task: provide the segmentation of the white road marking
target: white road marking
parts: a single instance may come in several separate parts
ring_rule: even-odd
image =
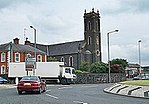
[[[57,89],[63,89],[72,88],[74,87],[62,87],[60,88]]]
[[[55,99],[58,99],[58,97],[48,94],[45,94],[48,96]]]
[[[50,92],[52,90],[46,90],[46,92]]]
[[[89,86],[83,86],[81,87],[87,88],[98,87],[98,85],[93,85]]]
[[[79,101],[73,101],[74,103],[81,104],[87,104],[87,103]]]

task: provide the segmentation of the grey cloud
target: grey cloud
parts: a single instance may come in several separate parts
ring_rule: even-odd
[[[109,14],[107,15],[111,14],[112,15],[126,13],[149,13],[149,0],[117,0],[120,1],[119,6],[118,4],[116,9],[116,7],[113,7],[106,9],[103,10],[105,14]]]
[[[129,11],[136,12],[140,12],[144,13],[145,12],[149,12],[149,0],[124,0],[121,2],[122,8],[125,8],[131,10]],[[123,6],[123,4],[124,4],[124,5]]]

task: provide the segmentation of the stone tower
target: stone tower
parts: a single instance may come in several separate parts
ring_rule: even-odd
[[[88,13],[87,14],[85,9],[84,18],[84,47],[83,51],[84,55],[84,61],[88,61],[88,62],[92,63],[96,62],[101,61],[101,39],[100,24],[100,17],[98,9],[96,13],[93,8],[92,11]]]

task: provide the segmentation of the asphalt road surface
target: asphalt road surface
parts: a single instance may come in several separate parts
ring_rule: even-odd
[[[70,85],[66,86],[62,85],[49,85],[46,92],[41,94],[33,94],[29,93],[20,95],[18,95],[16,88],[10,88],[0,89],[0,104],[149,104],[149,99],[135,98],[122,96],[105,93],[104,94],[103,89],[111,85],[107,84],[77,84],[75,85]]]

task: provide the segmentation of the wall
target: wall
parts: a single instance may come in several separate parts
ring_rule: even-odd
[[[77,84],[93,84],[104,83],[108,83],[108,73],[102,73],[98,74],[92,73],[84,73],[82,74],[76,74],[77,76],[77,78],[75,82]],[[121,73],[111,73],[111,82],[113,83],[123,81],[127,80],[126,79],[125,74]]]

